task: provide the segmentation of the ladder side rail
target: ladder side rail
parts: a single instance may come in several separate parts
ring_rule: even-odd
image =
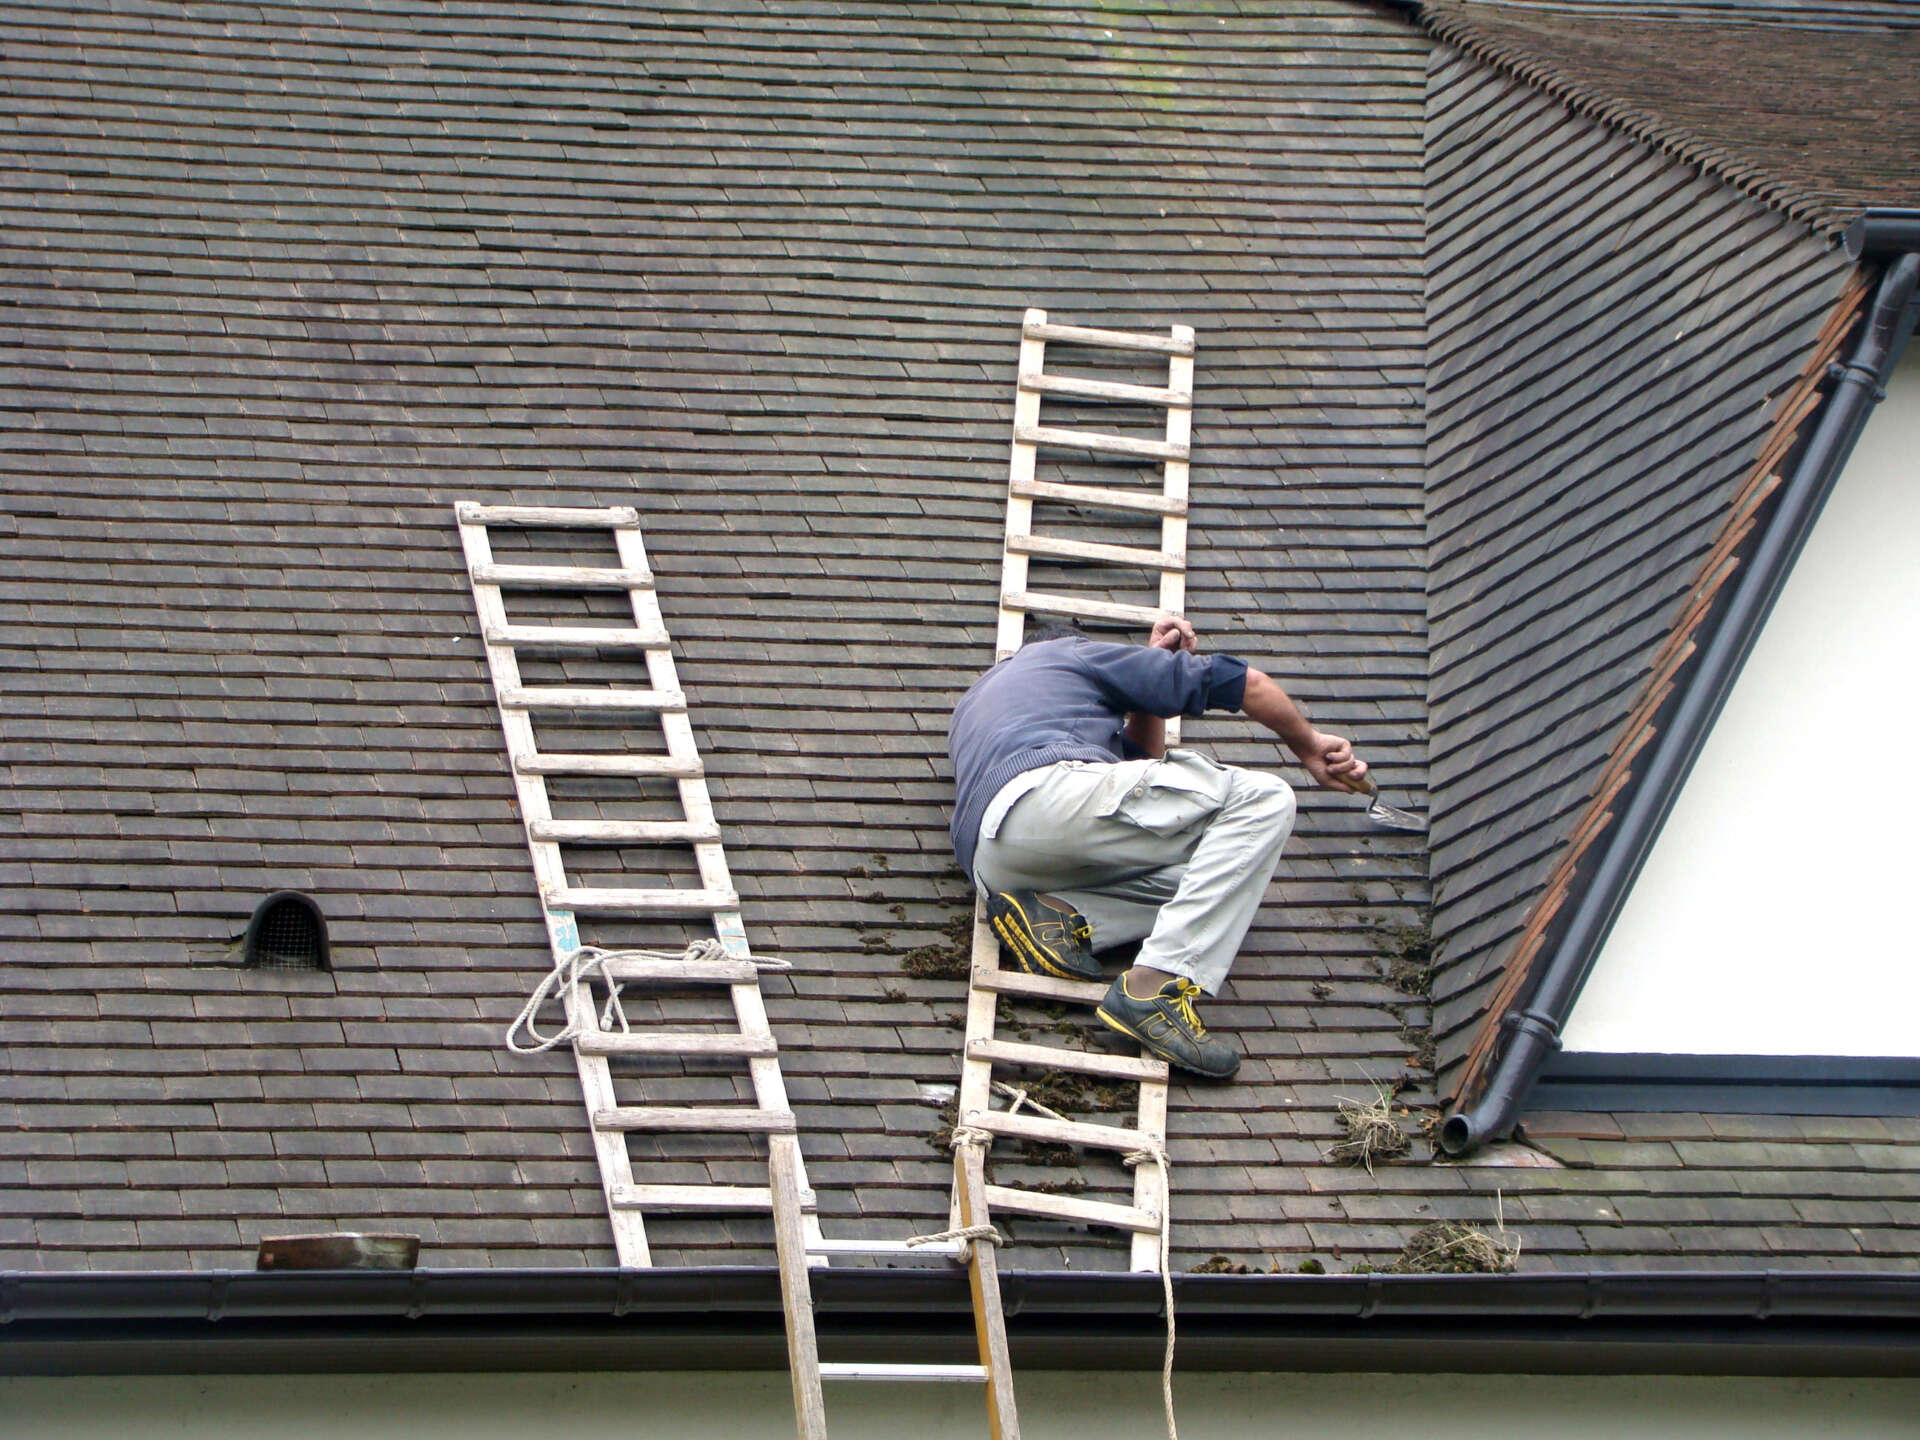
[[[980,1360],[985,1376],[989,1433],[993,1440],[1019,1440],[1019,1428],[997,1265],[997,1246],[977,1240],[969,1246],[968,1271]],[[962,1226],[990,1223],[985,1194],[985,1151],[983,1146],[968,1144],[957,1149],[956,1189]]]
[[[1165,614],[1183,615],[1186,601],[1185,580],[1185,559],[1188,543],[1189,460],[1168,459],[1164,464],[1163,493],[1169,501],[1181,502],[1179,514],[1170,512],[1162,517],[1161,549],[1164,553],[1181,556],[1181,567],[1164,569],[1159,575],[1159,607]],[[1167,440],[1185,455],[1191,443],[1194,333],[1190,326],[1171,326],[1172,341],[1186,352],[1177,351],[1170,357],[1168,389],[1188,396],[1188,404],[1168,407]],[[1181,732],[1181,717],[1175,716],[1167,721],[1166,738],[1168,745],[1178,744]]]
[[[1038,447],[1031,439],[1020,438],[1038,425],[1042,394],[1036,389],[1016,388],[1014,423],[1005,534],[1010,539],[1032,535],[1033,499],[1018,492],[1022,484],[1035,480]],[[1024,631],[1024,610],[1009,608],[1007,600],[1027,589],[1028,560],[1026,554],[1003,544],[1001,595],[996,642],[996,659],[1005,659],[1021,647]],[[1025,330],[1045,322],[1044,310],[1028,309],[1019,353],[1018,372],[1020,377],[1039,376],[1044,363],[1045,340],[1025,335]]]
[[[579,947],[577,924],[571,912],[551,908],[546,897],[567,884],[558,844],[534,837],[533,825],[553,819],[545,782],[539,775],[522,773],[515,761],[535,753],[535,738],[527,712],[498,707],[553,963],[563,965]],[[616,1204],[616,1196],[634,1183],[627,1143],[622,1134],[604,1132],[589,1123],[619,1264],[628,1268],[648,1267],[652,1261],[641,1214]],[[457,511],[461,539],[482,634],[505,629],[505,605],[499,586],[470,579],[479,567],[493,563],[485,520],[468,516],[485,514],[483,507],[462,506]],[[588,1117],[617,1105],[610,1066],[605,1057],[582,1053],[574,1046],[577,1071]],[[488,642],[484,646],[495,695],[521,688],[517,658],[511,645]],[[585,986],[567,986],[561,997],[569,1025],[584,1029],[596,1026],[596,1008]]]
[[[999,972],[999,942],[986,916],[983,898],[976,896],[971,946],[970,978],[965,1018],[961,1082],[956,1104],[956,1125],[975,1124],[975,1118],[990,1109],[993,1079],[992,1062],[975,1046],[994,1041],[998,992],[981,981]],[[956,1181],[950,1208],[949,1229],[963,1227],[959,1179],[961,1151],[955,1148]]]
[[[817,1336],[810,1288],[808,1242],[797,1206],[782,1201],[797,1194],[803,1184],[797,1135],[769,1136],[769,1174],[776,1246],[799,1440],[828,1440]]]
[[[1184,561],[1188,547],[1189,460],[1167,460],[1162,491],[1170,502],[1180,502],[1178,514],[1170,510],[1162,519],[1162,551],[1182,556],[1182,567],[1160,573],[1160,609],[1170,614],[1184,614],[1186,597]],[[1159,1216],[1159,1229],[1153,1233],[1135,1232],[1131,1239],[1130,1267],[1135,1271],[1159,1272],[1161,1265],[1161,1242],[1171,1228],[1171,1199],[1165,1171],[1160,1164],[1145,1161],[1134,1166],[1134,1208]],[[1168,389],[1189,396],[1187,405],[1169,407],[1167,441],[1185,451],[1190,448],[1192,425],[1191,397],[1194,389],[1193,329],[1175,324],[1171,334],[1178,348],[1169,360]],[[1154,1138],[1164,1155],[1169,1101],[1169,1082],[1164,1079],[1140,1084],[1137,1129]],[[1177,744],[1181,736],[1181,716],[1168,721],[1166,736],[1169,745]]]

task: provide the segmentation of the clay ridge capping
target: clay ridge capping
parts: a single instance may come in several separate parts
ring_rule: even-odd
[[[1916,204],[1911,167],[1896,157],[1909,141],[1912,121],[1892,112],[1874,117],[1783,113],[1773,129],[1721,134],[1722,113],[1753,121],[1751,102],[1796,73],[1818,93],[1814,69],[1859,66],[1893,77],[1910,75],[1918,50],[1912,32],[1863,28],[1853,34],[1704,22],[1659,21],[1657,28],[1610,17],[1533,14],[1491,16],[1448,0],[1416,0],[1419,19],[1432,35],[1558,99],[1577,112],[1686,163],[1833,239],[1865,204]],[[1650,72],[1648,65],[1666,66],[1671,47],[1647,48],[1652,27],[1700,54],[1682,75]],[[1742,96],[1750,107],[1714,108],[1675,91],[1675,82],[1697,87],[1702,95]],[[1877,130],[1888,132],[1881,141],[1859,141]]]
[[[1819,406],[1826,370],[1864,310],[1869,288],[1864,271],[1855,269],[1821,330],[1796,380],[1777,406],[1776,418],[1745,479],[1732,498],[1714,540],[1681,601],[1674,626],[1650,664],[1646,681],[1589,793],[1591,798],[1560,847],[1562,852],[1501,969],[1502,978],[1489,1001],[1450,1103],[1458,1108],[1471,1102],[1494,1055],[1504,1018],[1527,988],[1533,962],[1542,948],[1548,926],[1572,893],[1581,859],[1614,818],[1613,801],[1632,778],[1634,759],[1657,732],[1656,721],[1676,687],[1678,673],[1696,651],[1694,637],[1725,583],[1741,564],[1740,549],[1754,528],[1760,507],[1782,482],[1783,463],[1799,441],[1803,424]]]

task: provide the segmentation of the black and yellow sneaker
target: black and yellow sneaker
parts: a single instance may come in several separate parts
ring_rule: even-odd
[[[1099,981],[1105,977],[1091,951],[1091,934],[1088,920],[1061,901],[1029,891],[989,892],[985,904],[990,923],[1016,968],[1025,972],[1068,980]]]
[[[1138,1041],[1145,1050],[1175,1066],[1213,1078],[1230,1078],[1237,1070],[1241,1059],[1233,1045],[1209,1036],[1194,1007],[1194,999],[1203,993],[1191,979],[1175,976],[1147,998],[1137,998],[1128,991],[1125,974],[1116,978],[1095,1012],[1104,1023]]]

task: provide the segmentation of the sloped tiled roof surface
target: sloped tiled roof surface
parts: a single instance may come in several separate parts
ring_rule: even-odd
[[[1429,100],[1429,539],[1431,549],[1434,933],[1442,952],[1436,972],[1436,1038],[1449,1085],[1504,960],[1600,777],[1732,496],[1748,472],[1850,270],[1843,257],[1759,205],[1444,46],[1436,55]]]
[[[1616,128],[1755,196],[1825,233],[1836,233],[1866,206],[1920,206],[1920,181],[1911,159],[1920,148],[1920,115],[1911,99],[1920,89],[1920,7],[1901,3],[1656,5],[1590,0],[1514,4],[1501,0],[1424,0],[1419,13],[1435,34]]]
[[[828,1234],[938,1228],[952,1171],[930,1138],[957,1070],[962,985],[902,968],[967,910],[946,846],[945,713],[990,654],[1019,316],[1031,304],[1079,324],[1199,331],[1191,612],[1205,633],[1284,676],[1326,726],[1355,733],[1404,805],[1423,796],[1420,111],[1426,39],[1390,13],[1339,0],[1218,7],[831,3],[131,5],[0,6],[0,336],[4,336],[0,860],[6,1090],[0,1108],[0,1268],[247,1266],[258,1235],[352,1227],[420,1233],[428,1265],[605,1265],[613,1255],[571,1062],[508,1056],[501,1031],[549,962],[450,510],[455,499],[639,506],[755,947],[795,965],[765,985]],[[1310,794],[1283,875],[1215,1020],[1250,1051],[1240,1084],[1174,1093],[1177,1266],[1209,1255],[1379,1258],[1399,1248],[1431,1189],[1481,1219],[1491,1205],[1451,1172],[1353,1172],[1324,1162],[1337,1100],[1418,1070],[1426,1013],[1382,973],[1426,897],[1420,841],[1367,833],[1352,803]],[[331,976],[236,971],[226,943],[277,887],[312,891],[333,925]],[[661,1263],[767,1261],[761,1226],[681,1219],[653,1229]],[[1124,1265],[1116,1241],[1014,1221],[1013,1267]],[[729,1152],[677,1137],[655,1178],[737,1177]],[[1006,1153],[1000,1174],[1104,1191],[1123,1176]],[[1275,750],[1235,722],[1195,727],[1228,760],[1274,764]]]
[[[1443,44],[1431,60],[1428,105],[1429,475],[1434,1033],[1441,1095],[1455,1095],[1524,981],[1527,947],[1566,876],[1554,872],[1608,823],[1606,798],[1630,771],[1652,702],[1684,653],[1668,643],[1703,590],[1703,560],[1764,492],[1814,403],[1822,366],[1857,311],[1861,289],[1845,260],[1794,223]],[[1536,1223],[1528,1244],[1589,1246],[1596,1264],[1629,1254],[1643,1264],[1910,1264],[1920,1209],[1909,1178],[1920,1155],[1920,1123],[1904,1118],[1553,1114],[1527,1115],[1528,1139],[1573,1169],[1507,1172],[1509,1206]]]
[[[956,1070],[961,983],[942,977],[967,897],[946,853],[945,711],[990,652],[1018,317],[1029,304],[1083,324],[1199,330],[1191,612],[1206,632],[1282,674],[1326,725],[1354,732],[1399,804],[1421,807],[1426,788],[1422,103],[1428,42],[1392,12],[1343,0],[1111,7],[718,1],[695,5],[0,5],[0,337],[0,765],[0,1270],[248,1265],[260,1234],[354,1228],[417,1232],[427,1265],[608,1265],[613,1257],[571,1063],[507,1055],[501,1031],[549,962],[451,515],[456,498],[639,507],[754,944],[795,966],[764,981],[828,1234],[901,1234],[943,1223],[950,1165],[933,1142]],[[1226,998],[1208,1013],[1250,1052],[1239,1084],[1174,1090],[1175,1266],[1222,1254],[1257,1267],[1383,1262],[1430,1219],[1506,1220],[1529,1268],[1902,1264],[1912,1251],[1911,1120],[1531,1116],[1562,1169],[1383,1164],[1373,1173],[1327,1162],[1337,1100],[1405,1079],[1415,1109],[1434,1102],[1420,967],[1427,856],[1417,839],[1365,832],[1350,803],[1305,792],[1301,828]],[[1696,199],[1718,235],[1753,238],[1740,294],[1786,274],[1791,313],[1755,345],[1801,339],[1838,272],[1749,222],[1723,192],[1649,167],[1646,206]],[[1448,892],[1448,937],[1508,935],[1585,762],[1575,754],[1480,883]],[[228,944],[259,897],[282,885],[311,890],[333,922],[332,975],[236,971]],[[652,1226],[660,1263],[765,1263],[764,1226],[689,1219]],[[1013,1268],[1122,1265],[1116,1240],[1014,1220]],[[1117,1197],[1120,1172],[999,1146],[998,1177]],[[749,1178],[722,1143],[679,1136],[644,1154],[656,1179]],[[1475,797],[1454,770],[1435,839],[1448,886],[1474,867]],[[1444,52],[1435,77],[1530,124],[1544,114]],[[1271,764],[1274,751],[1236,722],[1194,727],[1224,759]],[[659,1094],[737,1095],[732,1078],[655,1074]],[[1446,396],[1464,395],[1460,330],[1435,331]],[[1705,524],[1685,503],[1686,528],[1635,551],[1684,561]],[[1754,311],[1686,270],[1721,331]],[[1457,594],[1441,680],[1468,682]],[[1457,146],[1508,177],[1529,151]],[[1498,410],[1455,402],[1462,444]],[[1491,326],[1500,300],[1442,297]],[[1027,1016],[1071,1042],[1076,1016]]]

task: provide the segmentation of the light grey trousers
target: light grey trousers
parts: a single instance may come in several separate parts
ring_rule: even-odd
[[[1217,993],[1256,914],[1293,824],[1296,806],[1292,788],[1275,776],[1218,764],[1192,751],[1172,750],[1164,759],[1106,763],[1068,760],[1016,778],[1007,789],[1030,785],[1003,813],[998,799],[990,805],[975,856],[975,883],[985,890],[1031,889],[1066,900],[1090,921],[1095,950],[1143,940],[1136,964],[1188,977],[1209,993]]]

